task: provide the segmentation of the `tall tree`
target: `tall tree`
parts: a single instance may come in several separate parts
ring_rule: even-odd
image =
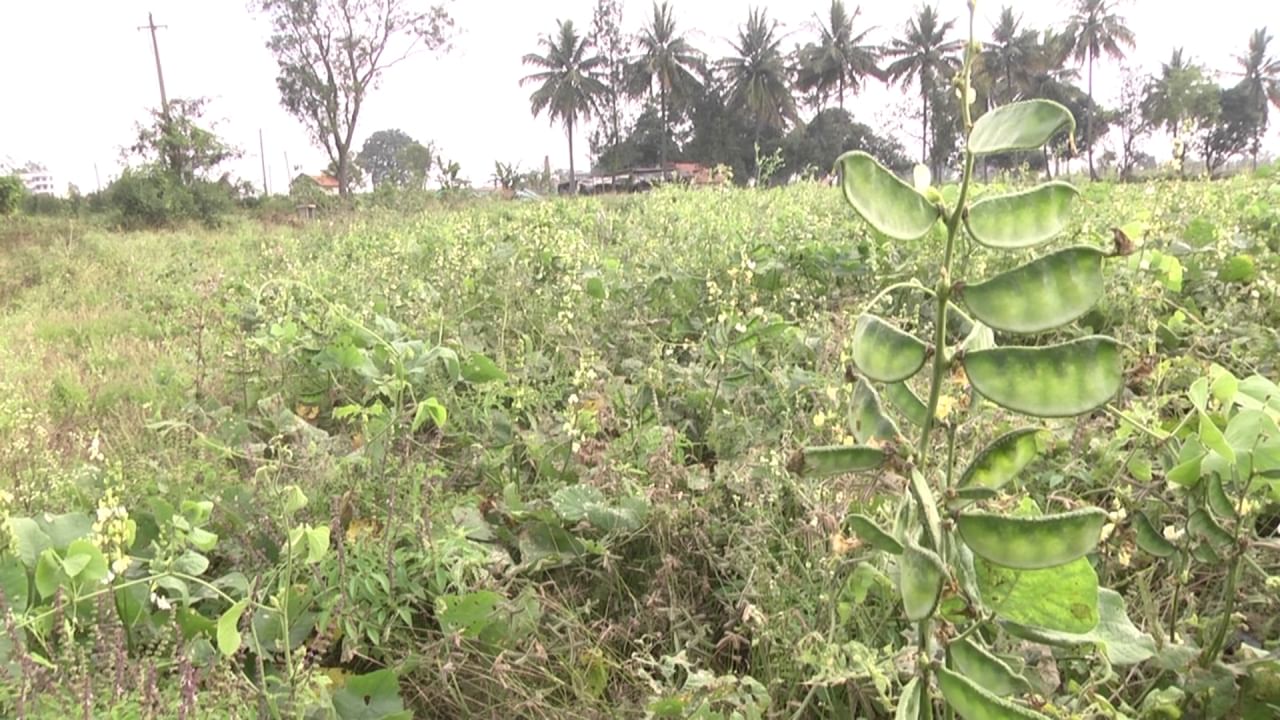
[[[277,81],[283,106],[306,126],[314,141],[324,148],[335,165],[342,196],[350,195],[351,151],[359,116],[370,91],[376,88],[383,72],[420,48],[437,49],[444,46],[453,22],[442,5],[419,10],[413,0],[254,0],[260,9],[270,17],[273,32],[266,46],[275,54],[279,70]]]
[[[1036,31],[1022,27],[1022,15],[1015,15],[1012,7],[1004,6],[998,21],[992,30],[992,40],[984,50],[982,60],[986,71],[992,78],[996,97],[1001,104],[1012,102],[1028,85],[1033,59],[1038,51],[1039,38]]]
[[[356,159],[356,165],[368,173],[374,187],[389,185],[400,188],[423,188],[431,170],[433,158],[433,151],[399,129],[389,129],[375,132],[366,139]]]
[[[592,19],[590,42],[597,52],[602,62],[601,78],[606,88],[600,103],[605,127],[604,131],[605,141],[597,151],[615,151],[623,141],[622,118],[622,104],[626,88],[628,61],[634,41],[622,31],[623,13],[623,0],[597,0]]]
[[[858,6],[850,14],[842,0],[832,0],[827,19],[816,18],[820,36],[818,45],[809,44],[798,52],[797,85],[802,91],[815,91],[824,99],[835,93],[839,107],[844,109],[846,90],[858,92],[867,76],[879,77],[880,48],[867,42],[867,37],[874,28],[868,28],[855,33],[855,23],[861,10]]]
[[[181,185],[190,187],[198,179],[207,179],[223,163],[240,157],[241,151],[223,140],[216,134],[216,124],[204,120],[207,98],[183,99],[170,99],[167,110],[153,109],[150,125],[137,125],[137,137],[133,145],[128,148],[128,152],[162,169]]]
[[[600,57],[588,54],[591,49],[590,41],[578,35],[571,20],[558,21],[558,34],[544,36],[538,41],[545,54],[530,53],[524,56],[523,63],[541,70],[521,79],[521,85],[536,83],[538,87],[529,98],[534,116],[546,112],[552,124],[559,120],[564,124],[569,144],[569,191],[576,196],[577,188],[573,150],[573,131],[578,119],[589,119],[598,107],[599,100],[607,90],[599,75],[603,61]]]
[[[1124,59],[1124,48],[1133,48],[1135,43],[1134,33],[1126,26],[1124,18],[1117,14],[1115,6],[1117,0],[1076,0],[1075,12],[1069,20],[1064,34],[1069,38],[1072,55],[1077,62],[1087,63],[1087,92],[1089,100],[1086,122],[1086,138],[1088,165],[1091,179],[1096,179],[1093,155],[1093,106],[1093,72],[1095,62],[1102,54],[1117,60]]]
[[[736,42],[731,43],[736,55],[725,59],[721,62],[729,85],[729,105],[745,110],[752,117],[754,126],[754,139],[757,144],[765,127],[783,130],[788,122],[798,120],[796,104],[788,83],[788,73],[780,45],[777,22],[769,19],[765,10],[753,7],[749,13],[747,24],[739,26]]]
[[[1142,107],[1143,115],[1152,126],[1161,127],[1172,134],[1180,175],[1184,173],[1188,145],[1183,136],[1202,120],[1207,121],[1219,107],[1219,88],[1205,77],[1203,68],[1186,60],[1182,48],[1173,51],[1169,62],[1162,65],[1160,76],[1151,80],[1145,92]]]
[[[1269,117],[1269,104],[1280,108],[1280,58],[1268,54],[1269,45],[1273,37],[1267,34],[1267,29],[1263,27],[1256,30],[1251,35],[1246,55],[1236,57],[1244,76],[1240,86],[1252,104],[1259,120],[1254,132],[1251,145],[1252,164],[1255,169],[1262,138],[1267,129]]]
[[[918,82],[922,104],[921,163],[929,163],[929,140],[930,100],[936,85],[948,74],[953,74],[959,67],[959,62],[953,54],[963,46],[959,40],[947,40],[947,34],[954,28],[955,20],[942,22],[935,7],[922,6],[904,28],[903,37],[894,39],[885,52],[891,57],[896,58],[885,70],[887,78],[905,85],[913,81]]]
[[[674,17],[668,2],[653,3],[653,15],[637,37],[639,54],[633,61],[630,68],[632,95],[642,95],[656,91],[663,134],[659,162],[665,168],[668,155],[672,105],[686,105],[699,89],[700,81],[697,73],[704,63],[703,55],[692,47],[683,36],[677,32]]]

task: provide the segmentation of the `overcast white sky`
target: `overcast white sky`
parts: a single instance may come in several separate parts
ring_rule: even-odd
[[[311,146],[302,126],[279,107],[274,58],[263,45],[269,30],[264,19],[250,12],[245,0],[0,0],[0,50],[7,66],[0,92],[0,161],[37,161],[49,167],[61,189],[70,181],[88,192],[119,173],[120,152],[149,108],[159,106],[150,36],[136,29],[152,10],[160,30],[160,48],[169,98],[209,96],[209,115],[223,120],[220,131],[246,154],[229,169],[258,186],[263,182],[257,132],[263,131],[271,190],[283,190],[290,175],[284,161],[316,173],[328,163],[323,151]],[[562,17],[587,29],[595,0],[458,0],[450,5],[459,33],[449,55],[418,55],[392,69],[368,101],[358,128],[356,146],[375,130],[397,126],[422,141],[434,141],[474,183],[487,183],[495,160],[520,163],[523,169],[540,168],[546,154],[554,167],[568,166],[563,130],[531,115],[521,59]],[[1275,3],[1262,0],[1127,0],[1121,7],[1139,41],[1129,63],[1153,72],[1176,45],[1215,71],[1232,72],[1252,30],[1269,22],[1280,36],[1280,13]],[[787,50],[813,36],[813,17],[826,11],[828,0],[674,0],[677,22],[697,46],[714,58],[728,53],[728,41],[753,5],[762,5],[785,26]],[[914,129],[902,92],[876,87],[848,105],[856,119],[880,127]],[[875,26],[878,43],[897,35],[917,3],[881,0],[861,2],[863,22]],[[1070,0],[1015,0],[1014,4],[1033,28],[1064,22]],[[1097,70],[1096,93],[1105,105],[1118,94],[1118,67],[1108,63]],[[626,0],[627,30],[634,31],[650,13],[651,0]],[[978,34],[984,39],[1002,6],[997,0],[980,0]],[[944,17],[960,17],[966,8],[963,0],[938,0]],[[587,168],[587,144],[584,137],[576,145],[578,167]],[[1267,146],[1276,149],[1278,122],[1273,122]],[[919,141],[903,135],[909,149]],[[1166,143],[1151,147],[1159,155]]]

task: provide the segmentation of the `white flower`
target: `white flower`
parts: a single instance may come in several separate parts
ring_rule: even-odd
[[[153,592],[151,595],[151,601],[158,609],[166,611],[171,609],[172,606],[168,599]]]

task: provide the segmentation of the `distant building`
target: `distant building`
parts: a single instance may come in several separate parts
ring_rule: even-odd
[[[22,171],[18,173],[28,192],[38,195],[55,195],[56,192],[52,175],[44,169],[38,170],[30,170]]]
[[[318,175],[299,174],[291,183],[291,192],[297,192],[303,188],[314,188],[327,195],[336,196],[340,194],[340,185],[338,179],[326,173]]]

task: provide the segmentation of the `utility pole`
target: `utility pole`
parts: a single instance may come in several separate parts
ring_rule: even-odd
[[[168,122],[170,118],[169,109],[157,41],[156,30],[168,27],[164,25],[157,26],[154,22],[152,13],[148,12],[148,26],[139,26],[137,30],[150,30],[152,42],[161,99],[162,103],[161,108],[163,118]]]
[[[263,193],[264,197],[269,195],[268,179],[267,174],[267,170],[262,128],[259,129],[260,152],[260,156],[262,168],[263,182]]]

